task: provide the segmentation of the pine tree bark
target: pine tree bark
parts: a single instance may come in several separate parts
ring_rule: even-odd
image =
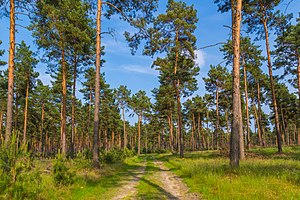
[[[215,128],[216,136],[216,148],[218,151],[219,145],[219,95],[218,82],[216,88],[216,130]]]
[[[247,74],[246,65],[245,60],[243,55],[243,65],[244,81],[245,97],[246,106],[245,104],[246,110],[245,108],[246,112],[246,124],[247,140],[247,149],[249,150],[251,147],[250,143],[251,141],[250,130],[249,107],[248,91]]]
[[[173,125],[172,118],[172,114],[167,116],[169,127],[169,144],[171,152],[173,152]]]
[[[25,103],[24,114],[24,121],[23,136],[23,143],[25,144],[27,140],[26,141],[27,133],[27,124],[28,108],[28,104],[29,88],[29,77],[27,78],[26,89]]]
[[[267,20],[264,20],[263,23],[265,34],[266,47],[268,64],[269,75],[270,81],[271,93],[272,97],[273,109],[275,116],[275,130],[277,135],[278,153],[282,153],[282,145],[280,129],[279,124],[279,118],[278,109],[277,105],[275,88],[274,84],[272,66],[271,59],[271,55],[269,41],[269,36],[267,24]]]
[[[97,20],[96,31],[96,64],[95,85],[95,97],[94,124],[93,145],[93,161],[94,167],[100,168],[99,167],[99,157],[98,153],[99,149],[98,145],[99,131],[99,119],[100,89],[100,75],[101,55],[101,25],[102,5],[102,0],[98,0],[97,3],[97,17],[96,22]]]
[[[140,155],[141,151],[141,122],[142,116],[140,115],[138,115],[138,155]]]
[[[111,149],[114,149],[114,146],[115,142],[114,144],[115,140],[115,135],[114,131],[112,131],[111,136]]]
[[[300,115],[300,55],[296,54],[298,55],[298,63],[297,70],[298,86],[298,97],[299,101],[298,110],[298,115]],[[300,133],[299,135],[300,130],[299,128],[298,135],[298,142],[297,144],[300,145]],[[296,142],[294,143],[296,144]]]
[[[45,139],[44,130],[44,126],[45,110],[45,105],[43,101],[42,103],[41,118],[41,143],[42,149],[41,147],[42,151],[43,156],[45,153]]]
[[[66,79],[67,73],[67,68],[65,58],[65,51],[63,45],[62,46],[62,84],[62,101],[61,120],[61,146],[62,154],[65,155],[66,155],[67,151],[66,136],[66,113],[67,95],[67,83]]]
[[[74,55],[74,59],[73,74],[73,80],[72,97],[72,103],[71,126],[71,138],[70,151],[72,157],[74,155],[75,145],[75,125],[76,121],[75,116],[76,98],[76,89],[77,71],[77,55]]]
[[[19,109],[19,95],[17,90],[17,86],[16,88],[15,99],[15,111],[14,116],[15,114],[14,119],[14,126],[13,130],[16,131],[17,131],[18,127],[18,123]]]
[[[4,140],[2,133],[3,118],[4,107],[5,105],[3,101],[1,105],[3,106],[1,106],[0,115],[0,133],[1,141],[3,144]]]
[[[230,145],[230,167],[239,167],[239,162],[241,155],[240,151],[241,147],[240,141],[240,137],[243,133],[243,128],[241,108],[240,84],[240,62],[239,64],[240,58],[240,29],[242,16],[242,0],[231,0],[232,22],[232,31],[233,51],[234,55],[233,60],[233,95],[232,93],[233,99],[232,106],[233,118],[231,138]]]
[[[195,117],[193,112],[192,117],[192,133],[191,140],[192,150],[195,151],[195,134],[194,133],[196,132]]]
[[[298,54],[298,61],[297,72],[298,86],[298,98],[299,102],[298,107],[298,113],[300,116],[300,57]]]
[[[9,52],[8,73],[8,92],[7,105],[6,124],[5,143],[7,144],[9,141],[12,133],[13,113],[13,108],[14,88],[14,69],[15,65],[14,61],[15,51],[15,0],[10,0],[10,45]]]
[[[126,126],[125,113],[125,109],[126,108],[122,107],[122,111],[123,123],[123,127],[124,141],[124,150],[127,146],[128,140],[127,139]]]

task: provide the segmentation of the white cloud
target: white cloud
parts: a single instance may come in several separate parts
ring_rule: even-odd
[[[157,76],[158,74],[157,70],[153,69],[149,66],[150,67],[145,67],[138,65],[123,65],[122,68],[127,71],[132,72],[144,74],[150,75],[154,75]]]
[[[44,85],[47,85],[52,86],[51,81],[53,80],[50,75],[45,73],[41,73],[38,78],[42,81]]]
[[[206,53],[202,50],[197,50],[195,51],[196,57],[196,61],[195,59],[196,64],[198,64],[200,68],[204,66],[205,64],[206,57]]]

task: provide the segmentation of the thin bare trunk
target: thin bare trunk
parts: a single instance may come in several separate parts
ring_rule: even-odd
[[[249,106],[248,91],[247,74],[246,65],[245,60],[243,55],[243,64],[244,80],[245,97],[246,106],[245,104],[246,110],[246,128],[247,138],[246,136],[247,140],[247,149],[249,150],[251,147],[250,143],[251,139],[250,132],[250,127],[249,110]]]
[[[7,104],[6,125],[5,141],[6,145],[9,141],[11,136],[12,131],[13,115],[13,108],[14,88],[14,69],[15,65],[14,61],[15,51],[15,0],[10,0],[10,45],[9,52],[8,73],[8,91]]]
[[[77,56],[75,53],[74,58],[73,76],[73,80],[72,103],[71,126],[71,142],[70,147],[71,145],[70,151],[71,149],[71,155],[73,156],[75,148],[75,125],[76,121],[75,116],[76,98],[76,88],[77,70]]]
[[[300,57],[298,54],[298,63],[297,70],[298,84],[298,98],[299,102],[298,109],[298,115],[300,115]],[[300,145],[300,135],[298,132],[298,145]]]
[[[126,108],[122,107],[122,111],[123,121],[123,127],[124,141],[124,150],[127,146],[128,140],[127,139],[126,126],[125,113],[125,109]]]
[[[196,130],[195,125],[196,127],[195,122],[195,117],[193,112],[192,117],[192,131],[191,142],[193,152],[195,149],[195,137],[194,133]]]
[[[29,88],[29,78],[27,78],[26,91],[25,101],[24,116],[24,122],[23,137],[23,143],[26,143],[27,125],[27,121],[28,111],[27,113],[28,109],[28,104]]]
[[[114,131],[112,131],[111,136],[111,149],[115,149],[114,148],[115,134]]]
[[[140,114],[138,117],[138,155],[140,155],[141,149],[141,121],[142,117]]]
[[[45,110],[45,106],[44,102],[42,102],[42,106],[41,117],[41,146],[43,147],[41,147],[43,155],[44,155],[45,151],[45,139],[44,130],[44,126]]]
[[[232,93],[233,99],[232,106],[233,118],[231,138],[230,145],[230,166],[235,167],[239,167],[239,161],[243,155],[241,153],[241,139],[240,137],[243,133],[243,128],[241,107],[240,84],[240,62],[239,64],[240,58],[240,28],[242,16],[241,17],[242,11],[242,0],[231,0],[232,20],[232,31],[233,51],[234,55],[233,60],[233,95]]]
[[[298,54],[298,62],[297,71],[298,85],[298,97],[299,103],[298,108],[298,112],[300,115],[300,57]]]
[[[172,115],[168,116],[167,115],[169,127],[169,133],[170,131],[169,136],[169,143],[171,152],[173,152],[173,128]]]
[[[278,152],[281,153],[282,151],[282,146],[281,135],[279,125],[279,118],[277,105],[275,88],[274,84],[272,66],[271,59],[271,55],[269,43],[269,35],[268,31],[267,22],[268,21],[264,20],[263,23],[265,34],[266,48],[267,54],[268,66],[270,82],[271,92],[273,104],[273,108],[275,116],[275,128],[277,136]]]
[[[97,11],[97,17],[96,22],[97,20],[96,33],[97,31],[96,38],[96,64],[95,85],[95,100],[94,121],[94,125],[93,146],[93,162],[94,166],[98,168],[99,166],[99,157],[98,152],[99,146],[98,148],[99,128],[99,113],[100,93],[100,76],[101,56],[101,25],[102,5],[102,0],[98,0]]]
[[[62,85],[62,101],[61,120],[61,137],[62,141],[61,142],[61,146],[62,154],[65,155],[66,155],[67,151],[66,138],[66,113],[67,95],[67,80],[66,82],[67,76],[67,68],[65,58],[65,54],[64,47],[62,47]]]
[[[5,105],[3,100],[0,112],[0,131],[1,143],[3,143],[4,139],[2,133],[3,118],[4,107]]]
[[[228,143],[229,139],[230,132],[229,127],[229,121],[228,117],[229,119],[228,114],[228,112],[227,109],[225,113],[226,123],[227,134],[226,139],[226,143]]]
[[[216,91],[216,130],[215,128],[216,136],[216,147],[218,150],[219,146],[219,140],[218,142],[219,138],[219,94],[218,85],[215,87],[217,88]]]

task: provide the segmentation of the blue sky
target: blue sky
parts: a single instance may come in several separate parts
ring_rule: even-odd
[[[152,58],[144,56],[139,52],[135,55],[131,55],[130,51],[124,39],[123,32],[133,29],[129,25],[123,22],[117,17],[113,17],[110,21],[103,19],[103,32],[109,28],[115,29],[116,38],[106,35],[102,38],[102,43],[105,47],[105,54],[104,58],[106,61],[104,68],[100,71],[105,72],[107,81],[114,89],[120,85],[126,85],[134,92],[141,90],[145,90],[150,97],[153,88],[158,86],[158,72],[151,68]],[[198,12],[198,16],[199,20],[195,34],[197,37],[197,48],[221,42],[225,42],[229,37],[230,30],[223,25],[230,26],[231,22],[230,13],[220,14],[217,10],[217,6],[213,4],[213,0],[184,0],[189,5],[194,4]],[[206,92],[202,78],[207,74],[210,65],[217,65],[223,61],[223,57],[219,50],[220,45],[206,49],[197,51],[197,62],[201,68],[199,77],[197,77],[199,89],[194,93],[202,95]],[[9,20],[3,17],[0,21],[0,38],[3,42],[0,49],[8,49],[9,29]],[[18,31],[16,38],[17,44],[23,40],[32,47],[33,51],[37,51],[36,47],[29,31],[18,26]],[[36,70],[40,73],[40,79],[46,84],[50,84],[50,76],[46,74],[46,65],[40,62]],[[295,17],[300,10],[300,0],[293,0],[287,9],[287,13],[293,12]],[[161,0],[158,14],[165,11],[167,0]],[[284,11],[289,0],[286,0],[279,8]],[[23,18],[23,21],[18,21],[17,24],[28,25],[28,20]],[[2,59],[6,60],[9,58],[7,52]],[[266,72],[266,65],[264,64],[263,68]],[[78,93],[79,98],[83,96]],[[43,55],[39,54],[40,58]],[[257,43],[263,45],[263,43]]]

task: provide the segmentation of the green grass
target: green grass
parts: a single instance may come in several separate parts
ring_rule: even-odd
[[[204,199],[276,199],[280,200],[285,199],[300,199],[300,147],[290,147],[284,149],[285,154],[277,154],[275,149],[271,148],[259,149],[254,149],[247,153],[248,158],[240,163],[240,168],[232,170],[229,166],[229,159],[213,151],[189,153],[186,154],[186,158],[180,159],[170,155],[164,155],[159,158],[164,160],[167,166],[184,179],[184,180],[191,189],[192,192],[200,193]]]
[[[124,163],[109,164],[102,166],[101,170],[97,170],[90,168],[81,168],[73,163],[69,163],[68,165],[73,173],[75,173],[74,184],[70,186],[55,186],[51,173],[42,173],[42,194],[40,195],[42,199],[75,199],[110,199],[115,193],[116,188],[119,186],[120,182],[130,175],[127,171],[140,167],[143,160],[142,158],[134,157],[135,158],[126,159]],[[47,168],[47,164],[39,162],[37,164],[43,169]],[[48,163],[48,169],[51,164],[51,160]]]

